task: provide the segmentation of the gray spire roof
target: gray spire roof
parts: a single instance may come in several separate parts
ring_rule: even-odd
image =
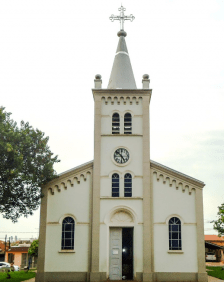
[[[122,30],[118,32],[119,40],[117,49],[112,69],[107,89],[115,89],[119,88],[124,89],[137,89],[135,80],[130,60],[125,40],[126,32]]]

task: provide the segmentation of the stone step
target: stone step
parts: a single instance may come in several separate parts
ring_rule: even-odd
[[[108,279],[108,280],[105,281],[108,282],[138,282],[140,281],[134,280],[112,280]]]

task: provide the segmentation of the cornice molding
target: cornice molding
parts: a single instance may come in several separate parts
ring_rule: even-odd
[[[60,223],[58,222],[47,222],[47,225],[60,225]]]
[[[92,169],[87,169],[82,171],[81,172],[72,174],[70,177],[64,177],[58,180],[58,182],[50,185],[51,186],[47,185],[47,190],[50,190],[51,194],[54,195],[55,188],[59,193],[61,191],[61,187],[62,187],[66,190],[67,190],[68,182],[72,188],[74,185],[74,183],[76,180],[79,185],[82,176],[85,182],[87,179],[87,174],[92,174]]]
[[[125,96],[110,96],[112,95],[108,96],[105,95],[101,97],[101,100],[103,100],[107,106],[108,103],[111,103],[113,105],[116,101],[119,106],[123,101],[124,106],[127,102],[129,102],[131,106],[134,103],[139,104],[140,100],[142,100],[142,97],[140,96],[129,96],[131,95]]]
[[[151,95],[152,93],[152,89],[92,89],[93,94],[104,95],[123,95]]]
[[[59,174],[59,177],[64,176],[62,177],[67,177],[71,175],[75,172],[78,173],[78,172],[82,172],[84,170],[93,168],[93,162],[95,161],[91,160],[93,161],[90,161],[79,166],[73,168],[64,172]]]
[[[179,177],[175,177],[173,176],[169,173],[165,173],[164,171],[160,170],[157,168],[151,168],[151,171],[152,175],[156,173],[157,181],[159,181],[162,179],[164,185],[168,181],[170,187],[174,186],[173,185],[174,182],[176,184],[174,184],[177,190],[181,187],[183,193],[186,189],[188,189],[189,195],[191,195],[193,188],[194,190],[198,189],[202,189],[200,188],[190,184],[190,182],[187,182],[182,179]]]
[[[176,178],[178,180],[181,182],[186,182],[188,186],[195,186],[195,188],[200,189],[204,187],[205,185],[205,183],[201,181],[184,174],[180,172],[174,170],[158,163],[154,161],[150,160],[150,167],[153,172],[160,172],[160,175],[169,175],[168,178],[173,178],[173,180],[174,182]]]
[[[152,224],[157,225],[168,225],[167,222],[155,222]],[[188,222],[190,223],[182,223],[182,225],[188,225],[186,226],[190,225],[188,226],[194,226],[198,224],[196,223],[192,222],[194,223]]]
[[[152,91],[151,89],[92,89],[94,100],[97,96],[97,100],[98,99],[104,100],[106,105],[110,102],[113,105],[116,101],[119,106],[121,102],[122,103],[126,104],[128,102],[131,104],[135,103],[139,105],[139,101],[143,99],[141,98],[144,96],[148,96],[149,98],[149,102],[150,102]]]
[[[122,137],[120,136],[124,137],[122,136],[129,137],[141,137],[144,135],[140,134],[101,134],[101,136],[108,137],[108,136],[111,137]]]
[[[117,197],[105,196],[101,196],[100,199],[103,200],[143,200],[143,197]]]
[[[57,222],[47,222],[47,225],[61,226],[62,225],[59,221]],[[88,225],[91,223],[87,222],[77,222],[74,224],[79,225]]]
[[[79,185],[82,176],[85,182],[87,180],[87,176],[88,174],[92,174],[93,166],[93,161],[87,163],[70,170],[63,173],[59,174],[59,177],[46,184],[43,188],[49,190],[53,196],[55,192],[56,189],[59,193],[61,191],[61,187],[63,187],[66,191],[69,182],[71,186],[74,186],[74,183],[76,180]]]

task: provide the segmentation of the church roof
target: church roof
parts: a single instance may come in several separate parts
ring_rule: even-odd
[[[137,88],[132,68],[128,51],[125,39],[126,33],[125,31],[120,31],[118,32],[119,40],[114,61],[107,89],[137,89]]]
[[[68,170],[57,175],[60,177],[61,176],[65,176],[63,175],[68,174],[77,170],[77,171],[81,171],[87,168],[92,167],[93,167],[93,161],[94,160],[90,161],[75,167]]]
[[[178,178],[182,179],[195,185],[201,188],[202,188],[205,186],[204,182],[201,181],[187,175],[175,170],[156,162],[152,160],[150,160],[151,168],[155,168],[165,172]],[[90,161],[81,165],[75,167],[62,173],[58,174],[59,177],[64,177],[73,173],[80,173],[85,170],[87,170],[93,168],[94,164],[94,160]],[[56,179],[52,180],[52,182],[53,182],[57,181],[57,177]]]
[[[159,169],[172,175],[175,177],[180,178],[191,183],[200,187],[201,188],[203,188],[205,186],[204,182],[201,181],[192,177],[175,170],[161,164],[154,161],[150,160],[151,167],[153,167]]]

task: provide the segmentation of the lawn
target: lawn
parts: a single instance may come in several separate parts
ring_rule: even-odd
[[[222,279],[224,280],[224,270],[222,270],[222,267],[214,267],[206,266],[207,269],[212,270],[207,272],[209,276],[212,276],[217,278]]]
[[[19,282],[30,279],[36,276],[36,273],[34,272],[29,272],[19,271],[17,272],[9,272],[9,273],[11,277],[11,279],[7,279],[7,273],[1,272],[0,273],[0,281],[18,282]]]

